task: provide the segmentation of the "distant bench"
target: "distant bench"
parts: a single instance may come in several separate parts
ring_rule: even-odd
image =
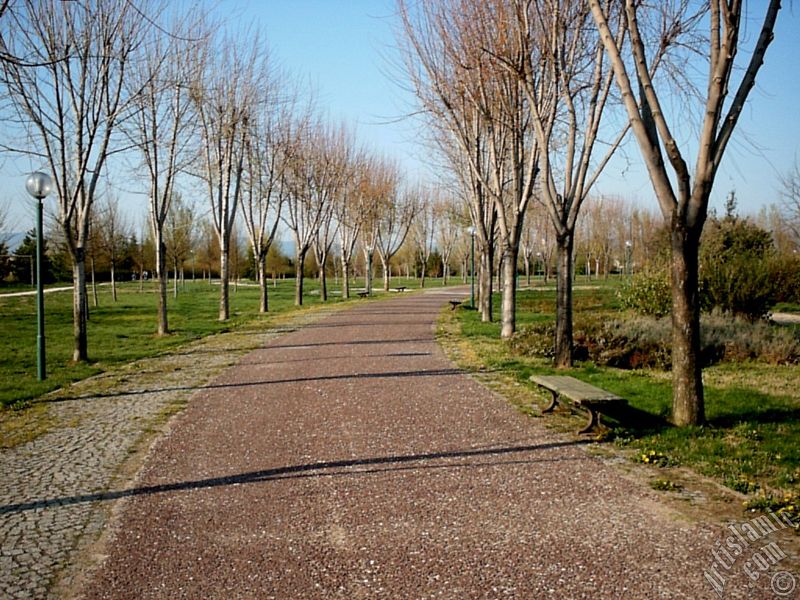
[[[532,375],[529,380],[551,392],[552,398],[550,404],[541,412],[545,413],[551,412],[558,403],[559,398],[566,398],[576,405],[588,411],[589,415],[589,420],[587,425],[577,433],[587,433],[600,423],[600,412],[607,407],[615,405],[626,404],[626,400],[612,393],[569,376],[544,376]]]
[[[462,304],[463,301],[461,300],[450,300],[449,302],[451,306],[451,310],[455,310],[458,306]]]
[[[399,292],[403,292],[408,288],[405,286],[398,286],[394,288],[394,291]]]
[[[361,298],[365,298],[370,295],[368,291],[360,291],[356,294]]]

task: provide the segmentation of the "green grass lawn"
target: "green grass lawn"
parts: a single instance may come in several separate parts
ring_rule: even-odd
[[[707,424],[702,427],[676,428],[667,422],[671,411],[671,377],[668,372],[649,370],[626,370],[597,366],[590,362],[577,363],[571,375],[626,398],[631,409],[606,422],[612,429],[606,438],[630,449],[641,462],[686,466],[740,492],[757,493],[755,502],[762,502],[764,497],[774,496],[777,506],[795,506],[800,489],[800,375],[798,366],[778,366],[749,361],[736,363],[722,363],[704,370]],[[511,344],[499,340],[500,323],[481,323],[478,311],[460,310],[456,313],[462,336],[476,351],[482,370],[510,377],[518,384],[530,388],[530,398],[534,399],[534,386],[527,380],[531,374],[556,374],[550,359],[518,354]],[[575,319],[579,323],[581,316],[622,318],[613,284],[591,285],[579,280],[574,293]],[[518,329],[536,322],[554,322],[555,291],[540,287],[518,293]],[[499,315],[499,300],[495,299],[495,315]]]
[[[178,298],[173,298],[171,286],[168,303],[170,334],[162,337],[155,336],[157,299],[152,282],[147,282],[141,292],[137,282],[129,282],[118,285],[118,302],[112,302],[110,286],[98,286],[98,306],[94,308],[90,289],[90,319],[88,325],[88,346],[90,362],[86,364],[72,364],[72,292],[56,292],[45,295],[47,379],[40,383],[36,377],[36,313],[35,296],[0,298],[0,405],[22,407],[30,401],[49,391],[124,363],[170,350],[199,337],[244,326],[256,326],[276,315],[294,309],[294,279],[278,280],[278,287],[269,286],[270,314],[258,315],[258,287],[252,284],[230,287],[231,319],[224,323],[218,322],[219,286],[202,281],[188,281],[179,288]],[[304,306],[320,304],[318,283],[310,278],[305,281]],[[391,284],[417,288],[417,281],[397,278]],[[328,291],[339,292],[339,286],[331,279]],[[329,302],[339,302],[342,296],[331,293]],[[363,278],[353,283],[353,289],[362,289]]]

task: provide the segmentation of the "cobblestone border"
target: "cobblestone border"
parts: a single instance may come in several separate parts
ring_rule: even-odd
[[[166,430],[170,417],[182,409],[196,390],[206,384],[249,351],[282,334],[319,319],[347,305],[343,304],[279,316],[265,324],[204,338],[158,357],[143,359],[77,383],[46,396],[47,407],[43,417],[57,422],[48,432],[27,443],[0,451],[0,470],[4,479],[0,494],[0,598],[60,598],[68,595],[76,579],[102,548],[97,543],[110,521],[118,492],[129,486],[157,435]]]

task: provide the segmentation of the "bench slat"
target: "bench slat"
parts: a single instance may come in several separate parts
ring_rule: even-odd
[[[554,392],[564,396],[577,403],[597,404],[608,403],[616,403],[624,400],[617,395],[569,376],[539,376],[535,375],[530,377],[531,381]]]

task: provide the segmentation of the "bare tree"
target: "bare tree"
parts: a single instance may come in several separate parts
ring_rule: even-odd
[[[420,287],[424,289],[429,260],[434,248],[436,232],[436,215],[432,198],[429,191],[419,186],[415,192],[417,207],[416,215],[411,230],[410,237],[420,265]]]
[[[780,193],[782,201],[782,207],[786,217],[785,222],[791,233],[795,246],[800,248],[800,165],[796,160],[793,168],[786,174],[780,178],[781,188]]]
[[[299,307],[303,302],[303,288],[305,259],[315,240],[321,223],[330,210],[341,175],[335,149],[335,133],[318,121],[312,121],[301,127],[295,141],[288,180],[290,189],[282,219],[293,234],[295,245],[295,304]]]
[[[419,191],[407,187],[401,191],[399,187],[399,181],[395,179],[395,185],[385,188],[385,195],[380,205],[380,210],[378,222],[378,231],[376,247],[381,261],[383,273],[384,291],[389,291],[391,271],[390,263],[392,258],[403,245],[416,218],[420,205]]]
[[[121,251],[130,232],[125,216],[120,210],[119,197],[110,192],[105,195],[93,218],[93,246],[102,252],[108,260],[110,271],[110,279],[113,301],[117,302],[116,265]]]
[[[352,266],[352,261],[362,228],[367,221],[369,213],[365,210],[367,203],[369,161],[363,152],[351,154],[350,158],[345,165],[344,183],[338,189],[334,199],[333,208],[338,226],[338,234],[341,257],[342,279],[342,298],[350,298],[350,277]]]
[[[0,20],[6,52],[16,57],[26,57],[26,63],[0,60],[0,76],[7,93],[6,117],[26,139],[24,145],[34,151],[4,144],[7,150],[31,155],[46,165],[53,176],[59,221],[73,265],[73,360],[88,361],[85,260],[91,210],[99,180],[109,154],[114,150],[113,135],[129,110],[131,99],[136,96],[125,84],[133,57],[139,48],[143,32],[148,24],[127,0],[94,0],[83,2],[63,2],[56,0],[22,0]],[[139,10],[148,10],[139,2]]]
[[[746,4],[738,0],[710,0],[699,13],[692,13],[689,3],[649,5],[630,0],[625,1],[625,27],[631,41],[629,50],[632,64],[628,64],[616,36],[609,28],[607,11],[599,0],[589,0],[593,17],[614,70],[615,78],[663,215],[669,223],[671,230],[673,420],[678,425],[702,424],[705,418],[703,385],[701,377],[698,272],[699,239],[707,216],[709,198],[719,166],[772,38],[780,0],[769,0],[759,34],[745,68],[738,69],[735,57],[742,54],[741,28]],[[677,32],[699,39],[699,27],[708,26],[707,50],[697,52],[708,60],[707,83],[704,94],[698,91],[692,95],[701,104],[702,122],[696,141],[697,155],[694,171],[690,170],[664,109],[665,91],[652,76],[652,64],[660,55],[670,33]],[[652,20],[666,26],[650,40],[640,23]],[[672,120],[679,129],[686,119],[684,113]]]
[[[485,185],[490,169],[487,137],[490,123],[471,96],[476,77],[480,74],[478,69],[466,68],[461,56],[475,57],[476,52],[480,54],[480,40],[473,38],[470,52],[463,52],[459,44],[470,44],[470,37],[465,35],[452,39],[451,20],[460,14],[461,4],[454,1],[411,4],[405,0],[396,0],[401,21],[400,42],[404,70],[424,114],[428,120],[433,141],[449,164],[467,203],[474,228],[480,257],[480,267],[478,300],[482,321],[492,321],[492,265],[494,260],[497,214],[496,205]]]
[[[229,303],[230,251],[231,237],[242,191],[242,179],[248,138],[252,130],[251,123],[262,106],[263,92],[269,79],[267,59],[260,39],[255,35],[243,40],[224,39],[215,44],[211,41],[203,47],[204,54],[197,59],[200,65],[191,86],[191,94],[198,117],[200,148],[201,177],[205,182],[211,207],[211,217],[220,247],[220,292],[219,321],[228,320],[230,312]]]
[[[469,219],[460,210],[460,200],[451,193],[441,192],[434,206],[435,221],[437,225],[436,230],[436,245],[440,254],[442,264],[443,286],[447,285],[450,274],[451,260],[458,242],[462,237]]]
[[[601,45],[592,31],[589,9],[581,0],[549,0],[541,3],[512,0],[513,7],[503,12],[504,20],[513,23],[513,36],[517,41],[512,47],[512,52],[497,53],[498,62],[519,78],[530,114],[530,126],[538,147],[536,168],[541,172],[540,193],[555,227],[558,258],[556,325],[556,364],[562,368],[572,365],[572,281],[575,226],[580,209],[593,184],[624,137],[627,127],[623,126],[611,141],[597,144],[612,84],[612,73],[605,59]],[[620,40],[623,32],[619,27],[615,37]]]
[[[170,203],[175,194],[176,180],[181,170],[185,169],[191,159],[190,146],[193,136],[192,101],[189,87],[196,76],[192,71],[200,44],[208,41],[208,32],[198,25],[188,26],[184,22],[188,17],[184,16],[170,23],[171,30],[153,27],[147,39],[146,53],[133,69],[130,86],[140,90],[135,103],[137,110],[135,117],[126,123],[123,129],[131,143],[139,150],[140,162],[136,170],[144,175],[148,185],[148,208],[155,250],[155,277],[158,281],[158,302],[157,333],[162,336],[169,332],[167,299],[168,273],[164,229],[170,210]]]
[[[194,206],[183,199],[182,195],[175,193],[174,197],[169,203],[170,207],[164,224],[163,237],[164,248],[167,261],[171,263],[173,270],[173,296],[178,297],[178,281],[181,275],[184,261],[187,260],[194,245],[195,229],[197,222]]]
[[[243,218],[256,264],[257,275],[260,291],[259,312],[264,313],[268,311],[268,296],[266,278],[266,262],[268,253],[274,241],[288,187],[287,182],[289,163],[291,156],[294,118],[294,101],[285,102],[274,97],[256,116],[251,126],[255,128],[247,143],[245,188],[242,203]]]
[[[374,253],[379,250],[382,219],[388,214],[395,199],[399,183],[399,169],[395,163],[383,157],[363,154],[359,160],[355,186],[354,207],[355,213],[350,216],[352,222],[357,222],[358,233],[365,262],[365,292],[372,294],[373,263]],[[351,238],[350,243],[355,245],[355,240]]]
[[[331,202],[328,206],[320,222],[312,247],[317,266],[320,289],[320,297],[323,302],[328,301],[327,278],[326,268],[331,249],[336,238],[338,224],[334,219],[333,207]]]

